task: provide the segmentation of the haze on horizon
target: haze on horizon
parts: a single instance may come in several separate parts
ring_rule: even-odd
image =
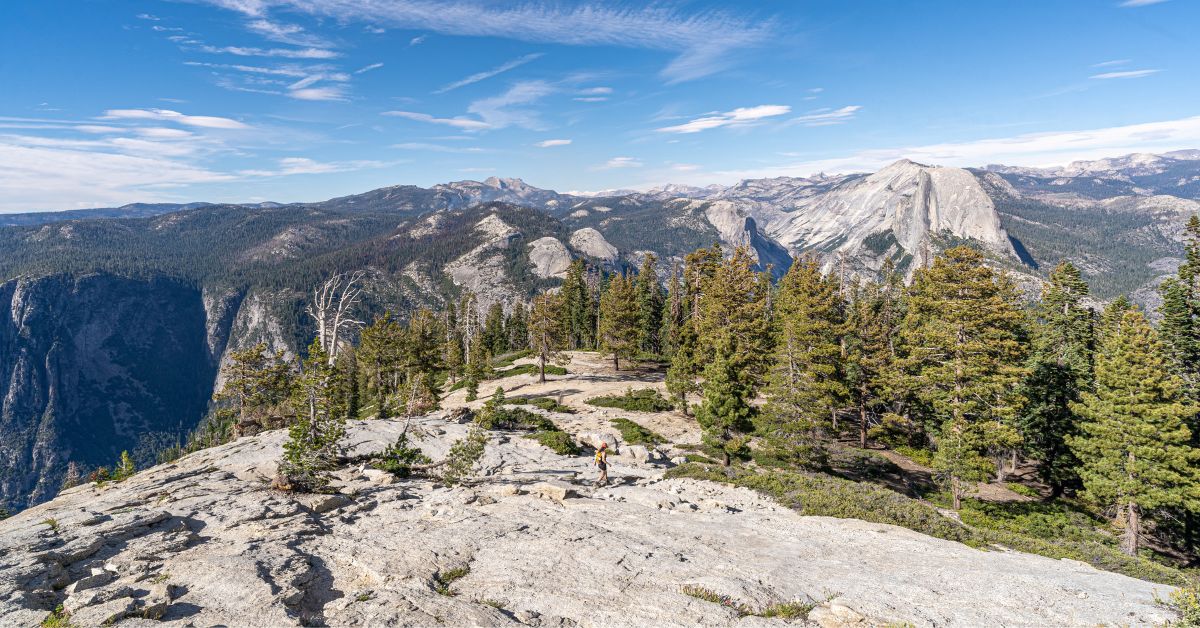
[[[639,3],[586,1],[505,5],[474,0],[394,0],[210,0],[134,2],[130,0],[51,0],[0,5],[0,79],[7,88],[0,104],[0,212],[70,209],[140,202],[312,201],[400,183],[423,184],[489,176],[520,177],[534,185],[563,191],[648,187],[666,183],[727,184],[743,178],[872,170],[901,157],[945,166],[1050,165],[1109,156],[1200,147],[1200,55],[1195,54],[1190,26],[1200,22],[1200,6],[1181,0],[1107,0],[1095,3],[973,2],[888,3],[690,2],[646,8]]]

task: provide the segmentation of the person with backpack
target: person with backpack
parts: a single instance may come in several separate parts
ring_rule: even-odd
[[[596,486],[603,486],[607,485],[608,481],[607,443],[602,442],[595,455],[595,464],[599,469],[599,476],[596,482]]]

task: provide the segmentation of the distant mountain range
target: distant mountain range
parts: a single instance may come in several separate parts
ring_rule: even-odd
[[[665,270],[700,245],[750,246],[762,266],[783,273],[794,255],[816,254],[830,270],[863,277],[875,276],[888,260],[907,273],[949,245],[968,244],[985,251],[990,263],[1010,271],[1028,292],[1035,292],[1048,269],[1065,258],[1080,266],[1099,300],[1126,293],[1153,309],[1157,283],[1179,266],[1185,220],[1200,210],[1200,151],[1132,155],[1047,169],[989,166],[980,170],[938,167],[901,160],[873,174],[747,180],[731,186],[665,186],[654,190],[567,194],[535,187],[515,178],[461,181],[424,188],[405,184],[307,204],[152,204],[0,217],[0,408],[0,502],[19,508],[54,495],[69,459],[90,467],[111,463],[124,448],[146,462],[197,424],[214,389],[218,368],[229,352],[259,342],[292,353],[312,334],[302,306],[313,286],[331,273],[366,270],[366,316],[389,309],[402,315],[420,306],[440,307],[464,288],[478,293],[481,304],[512,303],[557,285],[571,259],[581,257],[609,270],[629,269],[653,252]]]

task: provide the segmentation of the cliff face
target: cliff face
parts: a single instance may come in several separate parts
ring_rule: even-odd
[[[107,275],[91,275],[77,278],[51,277],[12,280],[0,285],[0,445],[0,503],[9,509],[20,508],[54,497],[70,460],[86,468],[113,464],[122,450],[129,450],[142,466],[151,463],[156,450],[174,443],[200,420],[210,397],[219,356],[224,352],[230,312],[222,312],[210,325],[203,296],[198,289],[170,280],[139,281]]]

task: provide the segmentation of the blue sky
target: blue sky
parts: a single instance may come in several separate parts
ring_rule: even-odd
[[[871,170],[900,157],[946,165],[1046,165],[1139,151],[1200,148],[1200,59],[1194,40],[1200,4],[1192,0],[672,2],[652,6],[608,0],[515,3],[484,0],[8,0],[0,9],[0,212],[116,205],[136,201],[314,201],[384,186],[509,176],[561,191],[653,186],[664,183],[732,183],[741,178]]]

